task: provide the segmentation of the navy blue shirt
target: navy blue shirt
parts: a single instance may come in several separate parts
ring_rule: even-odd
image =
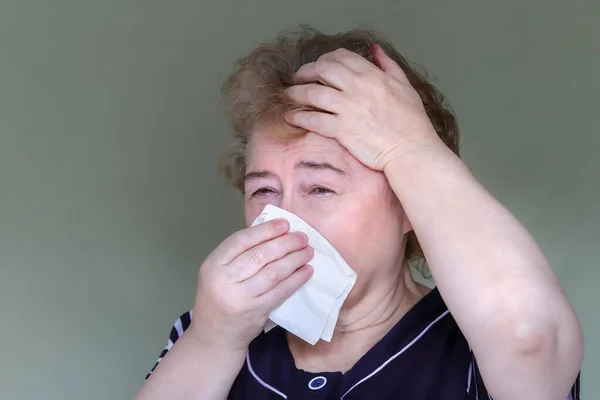
[[[399,399],[422,400],[441,399],[445,400],[490,399],[473,354],[466,340],[442,299],[437,289],[433,289],[404,316],[397,324],[346,373],[336,372],[311,373],[297,369],[287,343],[286,332],[278,326],[267,333],[262,333],[250,344],[245,363],[234,383],[228,396],[229,400],[254,400],[307,399],[314,400]],[[157,363],[161,360],[173,344],[189,325],[192,317],[191,312],[185,314],[174,324],[168,344]],[[579,377],[568,398],[579,400]]]

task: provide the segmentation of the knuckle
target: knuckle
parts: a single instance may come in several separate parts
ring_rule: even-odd
[[[279,224],[280,221],[276,220],[270,220],[263,224],[261,224],[265,230],[265,235],[266,235],[270,238],[276,237],[281,234],[281,228]]]
[[[318,62],[329,59],[333,57],[335,53],[335,51],[331,51],[333,52],[325,53],[323,54],[318,57],[315,62]]]
[[[363,90],[367,88],[370,88],[372,84],[373,83],[368,80],[368,77],[365,77],[361,72],[357,73],[355,77],[353,77],[352,84],[360,90]]]
[[[322,113],[318,113],[314,112],[316,113],[311,113],[308,118],[308,125],[313,128],[316,128],[322,125],[322,122],[323,118],[321,114]]]
[[[266,281],[270,284],[274,284],[278,282],[279,280],[279,276],[277,272],[274,268],[269,268],[264,271],[264,277]]]
[[[249,253],[249,261],[252,265],[256,265],[259,266],[264,264],[264,257],[260,251],[255,250],[251,250]]]
[[[246,237],[246,232],[245,230],[241,230],[233,234],[232,238],[235,246],[239,248],[245,248],[248,243],[248,239]]]
[[[282,286],[284,285],[277,285],[269,292],[272,298],[276,300],[278,302],[287,297],[286,294],[286,289]]]
[[[323,97],[321,87],[319,87],[319,86],[315,84],[310,86],[307,93],[310,99],[314,101],[318,101],[319,100]]]
[[[330,61],[325,59],[319,59],[314,65],[314,69],[317,74],[317,75],[322,76],[326,74],[330,69],[332,65]]]
[[[342,57],[348,56],[351,52],[347,49],[345,48],[338,48],[340,49],[336,49],[333,53]]]

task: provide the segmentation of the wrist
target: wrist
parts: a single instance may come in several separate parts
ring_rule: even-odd
[[[424,150],[433,149],[446,146],[440,138],[431,122],[425,115],[423,118],[414,118],[411,122],[400,128],[390,135],[390,137],[395,137],[396,141],[388,145],[386,150],[382,152],[381,163],[381,169],[384,170],[388,164],[395,162],[397,159],[401,159],[408,155]]]
[[[386,176],[397,171],[408,172],[420,163],[451,157],[452,158],[456,157],[452,151],[446,146],[440,138],[436,135],[435,137],[426,139],[396,147],[391,149],[385,158],[382,170]]]
[[[236,341],[223,340],[228,335],[213,335],[207,334],[207,330],[202,327],[195,325],[192,320],[192,323],[188,329],[184,332],[195,345],[203,350],[215,353],[228,354],[232,356],[239,354],[245,355],[247,351],[249,343],[245,341],[234,342]]]

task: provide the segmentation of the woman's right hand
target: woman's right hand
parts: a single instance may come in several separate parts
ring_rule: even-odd
[[[190,332],[205,345],[225,350],[238,350],[245,349],[264,327],[271,312],[309,280],[312,274],[312,268],[306,264],[312,259],[314,252],[308,245],[308,237],[302,232],[289,233],[289,223],[282,219],[276,219],[236,232],[225,240],[209,255],[200,268],[197,292]]]

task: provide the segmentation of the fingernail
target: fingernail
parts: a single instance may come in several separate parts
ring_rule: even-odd
[[[302,232],[298,232],[298,235],[303,243],[307,244],[309,240],[307,235],[306,234]]]
[[[280,231],[286,232],[289,228],[289,223],[284,219],[277,219],[276,222],[276,228]]]

